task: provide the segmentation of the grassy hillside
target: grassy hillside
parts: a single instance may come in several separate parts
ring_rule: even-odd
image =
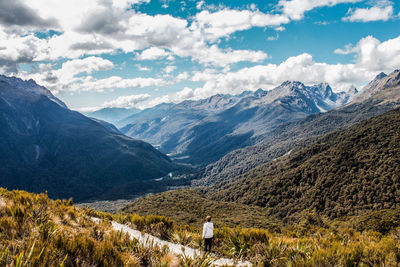
[[[228,202],[210,200],[200,193],[193,190],[179,190],[177,191],[170,191],[142,198],[122,209],[122,212],[132,213],[136,213],[140,215],[152,215],[150,214],[172,217],[177,224],[187,224],[199,227],[204,222],[204,218],[208,215],[212,215],[215,224],[221,226],[230,226],[253,227],[273,229],[279,228],[277,221],[272,219],[263,208],[255,206],[250,206]]]
[[[361,210],[373,210],[400,207],[400,108],[380,116],[369,119],[343,130],[334,132],[324,137],[312,145],[296,153],[274,162],[259,167],[243,175],[236,181],[223,183],[212,191],[212,199],[220,201],[233,201],[239,203],[256,205],[267,208],[269,214],[277,215],[282,218],[288,218],[294,215],[298,216],[303,209],[315,209],[334,218],[348,214],[354,214]]]
[[[111,221],[117,221],[172,242],[198,248],[202,241],[199,228],[174,224],[169,218],[153,215],[142,217],[135,214],[117,214],[113,215],[74,207],[71,200],[51,200],[44,194],[33,194],[22,191],[9,191],[0,188],[0,266],[174,266],[181,267],[198,266],[212,266],[213,259],[206,257],[189,258],[176,256],[170,253],[166,247],[162,248],[152,245],[144,245],[124,234],[112,230]],[[215,228],[214,252],[222,256],[249,260],[257,266],[398,266],[400,262],[400,210],[385,210],[333,222],[326,219],[313,212],[304,212],[299,223],[281,229],[281,233],[273,233],[264,229],[254,229],[221,227]],[[100,223],[94,222],[91,217],[102,218]]]
[[[51,200],[44,194],[33,194],[22,191],[10,191],[0,188],[0,266],[140,266],[154,266],[161,263],[167,264],[158,266],[167,266],[168,259],[164,258],[166,253],[155,247],[147,248],[139,244],[137,240],[131,239],[126,235],[113,230],[110,222],[113,218],[108,214],[100,214],[88,209],[79,209],[72,205],[72,201],[60,200],[55,201]],[[171,225],[171,221],[166,218],[152,217],[148,219],[136,217],[135,221],[146,222],[149,226],[151,221],[161,224]],[[91,216],[102,216],[103,222],[99,224],[91,220]]]

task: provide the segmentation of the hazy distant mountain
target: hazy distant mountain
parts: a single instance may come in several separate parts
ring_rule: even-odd
[[[239,95],[216,95],[209,98],[197,101],[187,101],[177,104],[162,104],[133,115],[123,121],[127,125],[121,128],[122,132],[130,136],[147,141],[156,146],[162,151],[169,154],[178,160],[194,164],[203,164],[215,161],[232,150],[253,144],[267,132],[281,124],[299,119],[318,112],[324,112],[342,105],[348,101],[349,97],[348,93],[335,93],[329,85],[324,83],[313,86],[306,86],[299,82],[292,82],[288,81],[270,91],[258,90],[254,92],[245,92]]]
[[[96,111],[90,112],[86,112],[83,114],[89,117],[99,119],[113,124],[117,126],[117,127],[120,126],[119,121],[128,117],[133,114],[140,112],[141,110],[134,108],[103,108],[101,109]]]
[[[264,136],[260,143],[233,151],[214,163],[210,164],[200,172],[199,179],[193,182],[196,185],[214,185],[226,180],[230,180],[262,164],[278,158],[288,153],[292,153],[310,144],[324,134],[340,128],[346,127],[362,120],[370,118],[378,115],[400,106],[400,85],[399,71],[395,71],[388,76],[381,74],[361,90],[360,94],[368,93],[370,97],[357,98],[351,103],[343,107],[324,113],[315,114],[299,120],[281,125],[277,127]],[[366,99],[361,102],[360,99]]]
[[[179,168],[176,164],[171,163],[170,159],[147,143],[129,138],[119,133],[115,128],[88,118],[77,112],[69,110],[61,101],[56,98],[46,89],[36,84],[33,80],[25,81],[15,78],[0,76],[0,186],[10,189],[21,189],[37,192],[47,191],[51,197],[73,197],[77,200],[121,197],[145,192],[153,189],[160,190],[159,186],[155,180]]]

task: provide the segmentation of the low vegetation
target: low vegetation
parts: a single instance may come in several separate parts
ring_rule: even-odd
[[[0,188],[0,266],[212,266],[214,259],[207,255],[194,258],[178,257],[170,253],[166,247],[146,246],[120,232],[111,230],[111,220],[127,224],[134,228],[173,242],[197,248],[201,248],[202,242],[199,227],[175,224],[170,218],[154,215],[148,216],[126,213],[111,214],[88,209],[75,208],[71,200],[50,200],[46,194],[33,194],[22,191],[8,191]],[[216,254],[239,259],[247,259],[260,266],[398,266],[400,262],[400,210],[384,210],[332,221],[313,211],[304,211],[298,223],[281,227],[277,233],[272,230],[251,228],[229,227],[221,225],[215,230],[214,250]],[[100,223],[93,221],[93,217],[101,218]]]
[[[255,206],[250,206],[231,202],[215,201],[207,199],[203,194],[194,190],[176,190],[148,196],[138,199],[121,210],[122,212],[131,213],[137,213],[141,215],[153,215],[172,216],[175,222],[179,224],[187,224],[193,226],[200,227],[206,216],[212,214],[215,219],[214,222],[218,227],[223,225],[233,227],[239,226],[244,227],[251,227],[264,228],[276,231],[279,227],[279,222],[272,219],[263,208]]]
[[[305,210],[297,223],[286,225],[281,225],[278,232],[264,229],[221,226],[215,229],[214,240],[214,251],[217,255],[239,259],[249,260],[257,266],[398,266],[400,262],[400,210],[385,210],[366,213],[361,215],[341,218],[333,221],[313,211]],[[151,220],[156,224],[164,221],[163,226],[149,232],[162,237],[170,241],[195,248],[201,248],[202,244],[201,233],[201,228],[195,226],[170,224],[169,220],[162,216],[152,216]],[[135,214],[118,214],[121,222],[134,225],[141,217]],[[371,220],[371,218],[382,218],[382,220]],[[209,262],[205,257],[203,262]],[[192,261],[186,259],[187,263]],[[190,266],[201,266],[195,264]]]
[[[172,261],[179,264],[183,260],[169,253],[167,249],[154,246],[144,246],[135,239],[131,239],[128,235],[112,230],[111,221],[116,218],[109,214],[87,209],[80,209],[72,205],[72,200],[60,200],[54,201],[49,199],[46,194],[33,194],[22,191],[10,191],[0,188],[0,266],[143,266],[171,266]],[[140,227],[156,231],[152,225],[161,226],[164,222],[166,227],[172,228],[171,219],[158,217],[138,217],[133,221]],[[92,216],[103,218],[100,223],[94,222]]]

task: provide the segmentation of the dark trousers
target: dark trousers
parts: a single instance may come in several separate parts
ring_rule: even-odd
[[[205,252],[211,253],[212,243],[213,238],[205,238],[204,241],[204,248]]]

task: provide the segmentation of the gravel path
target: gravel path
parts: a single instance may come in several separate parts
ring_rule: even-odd
[[[112,222],[112,226],[115,230],[124,232],[129,234],[131,238],[137,239],[143,244],[155,244],[161,247],[166,246],[169,248],[169,251],[176,255],[181,255],[185,254],[187,258],[188,257],[194,258],[193,257],[202,253],[200,250],[177,244],[171,242],[165,241],[153,236],[133,229],[126,225],[115,222]],[[234,260],[225,258],[215,258],[217,259],[213,262],[213,266],[242,266],[250,267],[253,265],[247,261],[243,261],[235,262]],[[93,221],[98,222],[101,220],[97,218],[92,218]]]

